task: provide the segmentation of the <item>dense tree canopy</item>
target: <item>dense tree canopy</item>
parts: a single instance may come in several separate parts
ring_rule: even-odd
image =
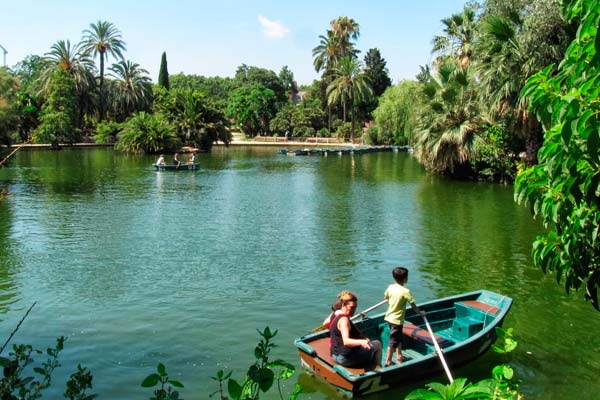
[[[76,122],[77,117],[76,112],[77,92],[74,78],[67,70],[57,69],[50,79],[50,83],[48,89],[48,99],[42,111],[40,119],[41,124],[33,133],[34,138],[37,143],[50,143],[55,149],[62,143],[75,143],[79,138],[79,133]]]
[[[522,93],[531,108],[541,120],[545,129],[544,142],[539,154],[540,164],[527,169],[516,181],[515,197],[518,201],[529,203],[533,215],[540,215],[549,231],[537,238],[533,245],[534,262],[545,271],[554,272],[559,282],[563,282],[567,291],[585,286],[585,296],[599,312],[598,291],[600,284],[600,121],[599,81],[600,77],[600,51],[598,29],[600,21],[600,6],[597,1],[573,1],[565,1],[569,18],[580,20],[580,26],[575,39],[568,49],[556,73],[553,66],[549,66],[529,79]]]
[[[3,144],[10,145],[12,141],[12,137],[15,135],[18,128],[18,116],[17,112],[18,104],[18,99],[19,83],[18,79],[10,75],[7,69],[8,68],[0,67],[0,143]]]

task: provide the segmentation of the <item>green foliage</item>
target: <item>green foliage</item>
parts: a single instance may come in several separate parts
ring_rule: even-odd
[[[39,143],[51,143],[53,147],[58,147],[59,143],[75,143],[79,137],[79,133],[76,127],[76,93],[75,82],[72,76],[62,69],[58,69],[53,75],[49,87],[49,96],[46,104],[42,111],[40,119],[41,124],[33,133],[35,141]]]
[[[153,98],[152,86],[150,78],[148,76],[148,71],[140,67],[139,64],[126,60],[113,64],[109,70],[111,71],[113,76],[118,79],[109,82],[108,89],[109,104],[110,106],[109,110],[112,115],[118,121],[122,121],[135,112],[146,111],[150,111]]]
[[[475,155],[471,161],[474,170],[484,179],[503,182],[508,181],[513,181],[516,174],[517,163],[515,154],[508,148],[508,134],[505,129],[497,125],[485,126],[481,134],[481,140],[476,144]]]
[[[399,145],[412,144],[413,133],[417,126],[417,119],[418,111],[423,105],[423,99],[421,95],[421,84],[413,81],[401,81],[397,85],[389,87],[383,94],[379,100],[379,104],[373,113],[374,118],[377,129],[371,132],[370,136],[373,144],[392,144]]]
[[[170,82],[171,88],[192,89],[201,93],[210,98],[214,101],[218,108],[224,111],[226,107],[229,96],[239,87],[239,83],[234,79],[227,77],[207,77],[195,75],[186,75],[182,73],[170,76]]]
[[[276,381],[280,398],[283,399],[283,395],[281,390],[280,381],[290,379],[293,375],[296,369],[291,364],[279,359],[272,361],[269,357],[271,351],[276,345],[271,341],[276,335],[278,331],[271,331],[269,327],[265,327],[263,331],[258,331],[261,338],[254,351],[256,362],[250,366],[243,381],[241,383],[231,378],[232,372],[225,373],[224,371],[219,370],[213,380],[217,381],[219,386],[218,390],[212,393],[210,397],[220,393],[220,399],[225,400],[230,398],[233,400],[255,400],[259,399],[260,393],[264,393],[271,389]],[[290,396],[290,400],[295,400],[301,390],[300,386],[296,383],[295,390]],[[224,392],[226,383],[228,398]]]
[[[386,89],[392,85],[392,82],[389,76],[389,72],[386,66],[386,62],[381,55],[379,49],[373,48],[374,49],[369,49],[364,58],[365,70],[364,72],[373,90],[374,95],[377,97],[381,96],[386,90]]]
[[[151,397],[150,400],[183,400],[183,398],[179,397],[179,392],[174,388],[183,388],[184,386],[181,382],[169,378],[166,368],[161,362],[157,366],[157,372],[149,375],[145,378],[141,384],[142,387],[151,387],[160,386],[154,390],[154,397]]]
[[[95,394],[86,394],[86,390],[92,388],[92,383],[93,377],[89,369],[78,364],[76,372],[72,374],[66,384],[67,388],[64,394],[64,397],[71,400],[92,400],[98,396]]]
[[[346,56],[338,62],[332,72],[334,79],[327,87],[327,104],[331,106],[336,105],[341,105],[343,109],[343,118],[346,122],[347,107],[350,106],[352,118],[352,126],[350,138],[354,136],[355,128],[355,116],[354,107],[356,102],[365,101],[369,99],[373,96],[373,92],[368,80],[362,71],[360,62],[354,58]]]
[[[8,145],[10,144],[14,135],[18,128],[18,111],[19,106],[18,102],[19,80],[11,76],[6,68],[0,66],[0,143]]]
[[[150,153],[154,153],[176,149],[180,145],[180,141],[173,126],[169,122],[162,114],[150,114],[142,112],[134,115],[123,124],[123,128],[117,137],[119,139],[115,145],[115,149],[127,152],[139,153],[143,152]]]
[[[100,78],[99,87],[100,109],[99,121],[103,121],[104,117],[106,101],[105,98],[106,94],[104,88],[104,73],[105,63],[109,55],[122,60],[123,58],[122,52],[125,50],[125,43],[122,39],[121,32],[111,22],[98,20],[96,23],[91,23],[88,29],[84,30],[81,44],[86,52],[94,57],[98,56],[100,63]]]
[[[158,85],[163,87],[168,90],[170,89],[169,77],[166,52],[163,52],[161,58],[160,68],[159,72],[158,81]]]
[[[118,134],[122,129],[122,124],[114,122],[102,122],[97,125],[96,129],[96,133],[94,136],[94,142],[100,144],[104,144],[115,143],[117,139]]]
[[[253,137],[259,134],[269,134],[269,122],[276,115],[277,109],[277,101],[274,91],[256,82],[253,86],[244,86],[236,90],[232,95],[230,99],[227,111],[228,115],[236,120],[236,122],[246,135]]]
[[[231,135],[227,128],[229,123],[225,115],[215,102],[197,90],[177,88],[168,91],[164,88],[156,87],[154,109],[165,115],[170,122],[176,129],[178,137],[184,144],[201,148],[199,149],[209,152],[214,142],[221,141],[227,144],[231,142]]]
[[[3,400],[25,400],[38,399],[42,397],[42,391],[50,386],[53,371],[59,366],[58,357],[64,346],[65,338],[60,336],[54,348],[48,348],[45,353],[39,350],[34,349],[29,345],[13,345],[13,349],[8,358],[0,357],[0,367],[2,367],[2,377],[0,381],[0,392]],[[78,372],[72,375],[65,394],[66,398],[81,400],[93,399],[95,395],[85,395],[85,390],[92,387],[91,382],[91,376],[85,367],[78,366]],[[33,354],[40,355],[45,354],[48,359],[35,367]],[[31,371],[40,377],[24,376],[26,371]]]
[[[475,385],[469,384],[465,378],[457,378],[453,383],[446,385],[440,383],[434,382],[425,385],[429,390],[422,389],[418,389],[410,393],[405,398],[405,400],[459,400],[476,398],[479,399],[490,399],[492,398],[486,385]]]
[[[289,100],[286,91],[286,85],[290,82],[283,82],[275,72],[267,69],[242,64],[236,71],[235,78],[239,86],[254,87],[257,85],[261,86],[272,91],[275,98],[274,101],[276,108],[273,114],[284,104]],[[290,80],[287,76],[286,80]]]
[[[336,132],[337,137],[341,139],[346,140],[350,139],[352,136],[352,124],[348,122],[344,123],[342,123],[337,127]]]
[[[427,389],[417,389],[411,392],[405,399],[408,400],[452,400],[475,399],[504,400],[521,399],[522,395],[518,391],[518,385],[513,381],[514,375],[513,369],[509,365],[504,364],[493,367],[492,374],[493,378],[484,380],[474,383],[470,383],[464,378],[456,378],[453,383],[445,385],[437,382],[433,382],[426,385]],[[517,342],[513,337],[513,328],[508,328],[507,330],[497,327],[496,331],[500,345],[496,344],[492,346],[493,351],[504,354],[514,351],[517,346]]]
[[[539,72],[527,81],[522,94],[545,127],[544,143],[539,152],[539,165],[529,168],[517,177],[515,184],[515,201],[529,205],[533,216],[540,216],[548,230],[546,234],[538,236],[533,244],[533,261],[545,272],[555,272],[558,283],[563,282],[567,292],[585,286],[585,296],[599,312],[598,293],[600,286],[600,250],[599,240],[600,212],[599,207],[600,187],[600,164],[599,151],[600,137],[599,102],[600,60],[600,37],[597,32],[600,19],[600,8],[597,0],[589,1],[565,1],[567,15],[571,20],[578,19],[580,23],[576,38],[569,47],[556,73],[551,66]]]
[[[281,70],[278,77],[285,90],[289,100],[293,101],[298,93],[298,89],[297,84],[294,78],[293,72],[285,65]]]
[[[430,74],[427,82],[423,84],[423,91],[425,102],[425,107],[421,108],[418,116],[419,126],[416,132],[415,155],[428,168],[436,172],[454,175],[462,174],[474,156],[477,143],[481,138],[482,118],[480,106],[477,100],[476,79],[473,68],[467,67],[460,67],[455,61],[447,60],[438,66],[438,69]]]

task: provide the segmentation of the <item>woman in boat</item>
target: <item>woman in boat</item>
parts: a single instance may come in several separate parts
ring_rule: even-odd
[[[156,162],[156,165],[166,165],[165,158],[164,160],[164,156],[165,155],[161,154]]]
[[[178,167],[180,164],[180,162],[178,158],[178,153],[175,153],[174,156],[174,160],[173,158],[174,164]]]
[[[188,164],[194,164],[195,162],[195,154],[196,153],[192,152],[190,158],[188,162]]]
[[[331,308],[332,312],[326,317],[322,324],[322,326],[326,327],[327,329],[331,329],[330,325],[334,316],[340,313],[340,309],[342,308],[342,304],[344,299],[349,299],[352,293],[346,290],[339,293],[334,303],[332,303]]]
[[[354,313],[357,307],[357,298],[352,292],[342,293],[340,295],[341,307],[338,313],[333,316],[330,326],[331,342],[331,353],[334,360],[343,366],[350,367],[371,369],[380,367],[382,347],[380,341],[376,340],[372,341],[361,332],[352,322],[350,318]]]

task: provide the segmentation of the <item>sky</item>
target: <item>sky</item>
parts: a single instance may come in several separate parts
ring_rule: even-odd
[[[320,77],[313,67],[312,49],[319,45],[319,35],[326,35],[330,21],[340,16],[352,17],[360,26],[360,36],[356,42],[362,60],[369,49],[377,48],[386,62],[390,77],[394,83],[407,79],[413,79],[419,71],[419,66],[432,62],[431,40],[443,30],[441,19],[462,11],[466,0],[299,0],[295,1],[283,0],[147,0],[143,1],[121,0],[90,1],[86,0],[0,0],[0,44],[7,50],[6,65],[12,67],[30,54],[43,55],[59,40],[80,41],[84,30],[99,20],[110,21],[120,31],[126,44],[124,58],[135,62],[148,71],[150,78],[156,83],[163,50],[167,55],[169,74],[183,73],[210,76],[233,77],[237,68],[243,64],[272,70],[277,73],[286,65],[292,72],[298,84],[309,84]],[[0,66],[4,62],[0,48]],[[109,65],[116,61],[109,58]]]

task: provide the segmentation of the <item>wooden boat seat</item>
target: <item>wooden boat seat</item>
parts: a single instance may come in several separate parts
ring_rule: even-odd
[[[309,344],[316,352],[320,358],[328,363],[333,366],[340,365],[336,361],[332,359],[330,352],[330,337],[325,337],[310,342]],[[343,367],[349,372],[353,374],[359,375],[367,371],[363,368],[359,368]]]
[[[429,332],[425,329],[419,327],[409,322],[405,321],[403,327],[403,334],[413,339],[424,342],[430,345],[433,345],[433,341]],[[453,341],[447,338],[434,334],[434,336],[440,347],[443,348],[453,345],[454,343]]]
[[[467,306],[475,308],[487,314],[491,314],[495,315],[499,312],[499,308],[476,300],[470,300],[468,301],[462,301],[461,303]]]

